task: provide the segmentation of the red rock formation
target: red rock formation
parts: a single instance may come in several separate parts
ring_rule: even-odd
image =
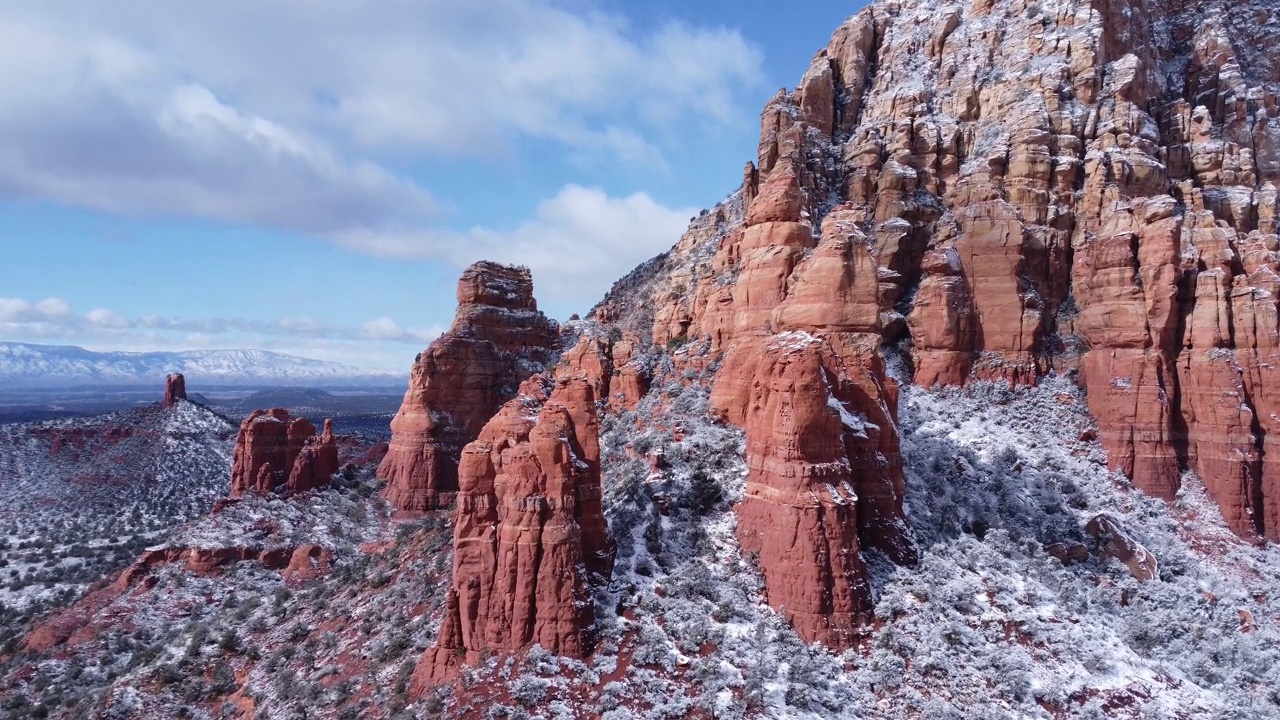
[[[491,416],[513,395],[522,380],[543,367],[550,360],[557,342],[556,325],[537,310],[529,270],[480,261],[465,270],[458,284],[457,297],[459,305],[451,328],[415,359],[407,394],[392,424],[392,438],[387,455],[378,469],[378,477],[387,482],[385,494],[392,506],[401,511],[421,511],[439,508],[457,489],[457,461],[463,446],[475,438]]]
[[[572,374],[585,378],[591,383],[596,398],[608,398],[613,372],[612,362],[611,341],[605,336],[592,333],[584,333],[575,345],[562,355],[561,362]]]
[[[863,333],[878,333],[880,328],[879,281],[877,268],[869,253],[865,236],[859,231],[857,217],[847,209],[835,209],[824,218],[820,242],[795,269],[785,298],[778,304],[771,317],[771,326],[775,331],[806,330]]]
[[[166,408],[174,406],[178,400],[186,400],[187,396],[185,386],[185,379],[182,374],[177,373],[167,375],[166,380],[165,395],[161,406]]]
[[[333,432],[333,419],[325,419],[322,433],[317,444],[317,450],[322,476],[327,477],[339,471],[339,452],[336,437]]]
[[[463,452],[460,464],[460,485],[455,519],[454,566],[446,613],[437,647],[425,654],[414,677],[415,693],[450,676],[460,656],[473,663],[483,651],[515,651],[536,643],[559,654],[581,657],[589,650],[588,630],[594,619],[589,583],[609,577],[614,552],[601,507],[598,430],[594,384],[584,377],[563,378],[554,382],[538,374],[522,384],[519,396],[507,403]]]
[[[617,340],[593,334],[584,334],[576,345],[565,353],[559,373],[585,377],[591,382],[597,398],[606,399],[608,408],[615,410],[633,410],[649,389],[650,373],[635,352],[636,338],[625,335]]]
[[[1121,522],[1108,514],[1104,513],[1096,516],[1087,523],[1086,530],[1095,540],[1102,545],[1101,558],[1104,562],[1111,557],[1119,559],[1126,567],[1134,578],[1140,581],[1149,581],[1158,578],[1158,563],[1156,558],[1130,534]]]
[[[871,617],[870,595],[857,534],[857,498],[844,440],[843,412],[832,405],[824,362],[833,362],[809,336],[783,334],[763,350],[751,387],[751,400],[746,419],[749,473],[746,493],[738,509],[738,536],[745,551],[756,554],[765,579],[770,604],[782,612],[805,641],[819,641],[838,647],[849,647],[857,626]]]
[[[746,499],[738,506],[739,536],[745,550],[757,553],[771,604],[786,614],[803,638],[842,647],[851,645],[859,625],[870,617],[870,598],[859,548],[877,546],[899,562],[912,563],[916,556],[901,515],[904,485],[896,423],[896,386],[885,377],[879,349],[887,288],[875,263],[857,211],[845,206],[827,213],[817,247],[805,218],[806,204],[792,155],[777,160],[745,213],[744,232],[727,235],[717,251],[715,266],[738,273],[727,282],[718,281],[702,316],[691,321],[688,332],[709,334],[713,350],[725,350],[712,390],[711,405],[726,421],[746,428],[749,475]]]
[[[256,410],[242,422],[234,451],[231,484],[231,496],[235,496],[251,492],[269,493],[276,483],[283,480],[287,471],[289,413],[280,407],[269,410]]]
[[[290,555],[288,564],[284,571],[283,576],[285,583],[291,586],[298,586],[319,578],[328,573],[333,560],[332,552],[328,548],[315,544],[309,544],[297,547]]]
[[[287,432],[286,439],[285,468],[292,468],[307,443],[315,437],[316,431],[315,425],[305,418],[298,417],[286,420]]]
[[[967,281],[963,274],[958,254],[952,249],[932,251],[924,260],[923,269],[926,274],[919,287],[907,322],[913,342],[912,350],[915,367],[914,382],[924,387],[961,384],[969,375],[972,365],[972,357],[977,329],[977,319]]]
[[[290,495],[327,486],[333,474],[338,471],[338,448],[332,430],[332,420],[325,419],[323,434],[318,437],[314,435],[314,426],[305,420],[299,419],[290,423],[290,448],[293,448],[295,426],[302,433],[310,428],[310,435],[302,435],[300,446],[294,458],[288,478],[285,484],[285,492]]]
[[[651,377],[650,369],[643,364],[637,355],[636,349],[639,339],[629,336],[612,343],[611,354],[613,372],[608,397],[609,408],[616,410],[634,410],[640,401],[650,389]]]
[[[107,607],[130,586],[117,582],[109,584],[102,583],[96,586],[82,598],[68,607],[50,614],[34,625],[31,631],[23,640],[21,648],[27,652],[42,653],[70,640],[76,632],[82,629],[103,609]]]
[[[1174,381],[1172,367],[1177,319],[1177,229],[1153,213],[1116,215],[1111,222],[1111,234],[1097,238],[1077,252],[1073,271],[1076,300],[1081,310],[1074,327],[1091,349],[1085,356],[1081,375],[1087,386],[1089,408],[1099,422],[1101,439],[1112,467],[1126,473],[1142,490],[1170,499],[1177,490],[1179,479],[1178,463],[1172,440]],[[1135,221],[1144,225],[1141,238],[1133,233]]]
[[[317,439],[315,426],[304,418],[291,418],[286,409],[274,408],[270,410],[257,410],[242,422],[234,453],[231,488],[232,498],[250,492],[264,495],[283,483],[287,493],[301,492],[326,486],[334,472],[338,470],[338,451],[330,420],[326,420],[324,434]]]
[[[1273,374],[1280,365],[1275,284],[1280,274],[1280,249],[1275,208],[1280,168],[1280,64],[1253,49],[1275,41],[1261,23],[1223,23],[1218,5],[1136,3],[1120,0],[1085,13],[1007,12],[986,2],[941,10],[921,3],[869,7],[846,21],[814,59],[795,90],[778,92],[763,109],[757,157],[714,223],[699,219],[664,261],[664,270],[633,303],[653,305],[653,341],[709,338],[712,351],[727,351],[726,372],[739,365],[733,346],[785,328],[827,333],[828,323],[879,335],[886,345],[907,339],[918,385],[961,384],[977,379],[1032,383],[1045,373],[1079,371],[1110,465],[1153,496],[1173,497],[1185,469],[1198,473],[1237,533],[1280,539],[1280,411]],[[829,238],[825,218],[859,229],[864,249]],[[812,253],[812,222],[824,219],[822,240]],[[1002,32],[990,33],[988,15],[998,13]]]
[[[871,617],[870,594],[859,550],[864,543],[879,546],[900,562],[914,561],[914,552],[901,521],[902,477],[891,407],[866,394],[864,385],[854,380],[860,369],[847,367],[828,341],[805,332],[783,332],[750,345],[737,344],[718,375],[712,397],[713,408],[731,422],[746,426],[748,473],[746,495],[738,508],[738,535],[744,549],[757,554],[771,605],[782,611],[803,638],[845,648],[853,642],[859,625]],[[884,439],[889,439],[889,458],[880,451]],[[865,410],[871,410],[880,424],[870,420]]]

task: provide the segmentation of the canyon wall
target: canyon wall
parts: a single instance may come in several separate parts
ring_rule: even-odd
[[[822,336],[831,353],[882,385],[881,347],[906,359],[914,383],[958,385],[979,379],[1031,384],[1047,373],[1074,373],[1085,388],[1110,465],[1153,496],[1172,498],[1186,469],[1197,472],[1236,533],[1280,540],[1280,416],[1273,374],[1280,361],[1276,187],[1280,179],[1280,61],[1270,52],[1277,10],[1263,2],[1159,3],[1137,0],[1084,3],[975,1],[934,4],[879,1],[846,21],[817,55],[796,89],[777,93],[763,110],[757,160],[743,171],[743,188],[720,209],[712,256],[688,246],[711,235],[697,223],[667,258],[663,279],[646,286],[654,343],[705,339],[726,358],[722,394],[747,394],[758,381],[735,356],[743,346],[758,364],[762,338],[792,330]],[[893,467],[892,421],[878,450]],[[743,414],[729,409],[726,419],[751,426]],[[893,407],[886,389],[878,404]],[[892,501],[880,511],[892,519]]]

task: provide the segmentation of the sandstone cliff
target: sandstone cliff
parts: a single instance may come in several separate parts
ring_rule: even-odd
[[[458,459],[464,445],[474,439],[503,403],[513,397],[521,381],[542,369],[554,356],[558,336],[556,324],[537,310],[530,272],[525,268],[511,267],[489,262],[477,262],[464,271],[457,288],[458,308],[451,328],[416,358],[403,404],[393,420],[390,448],[377,473],[387,484],[385,494],[392,506],[401,511],[424,511],[446,506],[458,489]]]
[[[1172,498],[1184,469],[1200,475],[1235,532],[1280,540],[1280,463],[1274,369],[1280,366],[1280,258],[1275,209],[1280,170],[1280,63],[1266,51],[1274,9],[1262,3],[1016,3],[964,2],[877,2],[840,26],[793,91],[781,91],[764,107],[757,161],[745,169],[742,190],[693,227],[673,251],[619,285],[597,310],[597,319],[635,302],[655,307],[624,320],[662,344],[709,337],[713,351],[728,351],[744,338],[794,330],[874,335],[854,354],[872,363],[876,344],[903,350],[914,382],[926,386],[984,380],[1031,384],[1048,373],[1076,373],[1086,389],[1111,466],[1153,495]]]

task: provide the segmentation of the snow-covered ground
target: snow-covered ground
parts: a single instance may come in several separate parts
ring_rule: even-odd
[[[154,549],[225,548],[284,550],[315,543],[333,558],[330,567],[306,586],[287,586],[281,571],[253,560],[230,563],[205,573],[192,573],[183,562],[160,563],[145,572],[146,577],[120,591],[110,587],[76,607],[91,607],[71,642],[46,656],[0,658],[0,718],[27,718],[40,714],[119,718],[312,717],[354,718],[396,716],[407,703],[408,679],[418,655],[433,642],[449,566],[450,528],[437,516],[414,522],[392,523],[385,503],[378,499],[371,465],[354,478],[338,476],[332,488],[287,499],[250,496],[180,528]]]
[[[175,526],[207,512],[227,492],[235,426],[220,415],[190,402],[165,409],[155,405],[97,417],[0,426],[0,649],[15,643],[33,616],[77,599],[90,585],[131,562],[146,547],[160,541]]]
[[[965,390],[903,389],[900,424],[907,479],[907,517],[921,556],[918,567],[897,567],[873,551],[866,552],[879,619],[861,644],[842,654],[804,643],[765,602],[762,577],[736,541],[734,506],[746,486],[743,433],[708,418],[708,380],[713,369],[683,370],[659,353],[655,387],[636,411],[607,415],[602,425],[605,508],[619,549],[613,579],[597,593],[597,650],[586,662],[557,658],[536,647],[522,658],[496,657],[463,675],[464,694],[437,693],[408,706],[407,685],[416,660],[435,641],[450,564],[450,528],[438,516],[415,523],[394,524],[376,495],[371,470],[311,497],[252,499],[184,526],[167,540],[172,547],[290,547],[314,541],[334,553],[334,572],[304,588],[288,588],[279,572],[249,560],[203,576],[171,564],[153,570],[154,585],[116,597],[99,615],[93,638],[40,663],[34,675],[12,660],[5,673],[19,691],[9,717],[25,717],[36,703],[74,703],[127,717],[166,717],[184,704],[199,718],[245,708],[270,717],[360,717],[655,718],[1280,718],[1280,632],[1274,595],[1280,584],[1280,550],[1245,543],[1231,535],[1194,477],[1171,505],[1145,497],[1107,469],[1078,387],[1058,377],[1026,390],[979,384]],[[1159,560],[1159,577],[1137,582],[1125,566],[1096,552],[1068,565],[1046,552],[1047,543],[1092,544],[1083,525],[1106,511]]]
[[[718,718],[1280,718],[1280,638],[1274,594],[1280,586],[1280,552],[1236,540],[1192,476],[1172,507],[1146,497],[1106,469],[1102,450],[1084,431],[1093,427],[1078,387],[1058,377],[1030,390],[981,385],[965,390],[904,389],[901,424],[908,485],[907,514],[922,556],[918,567],[901,568],[868,551],[879,621],[863,645],[840,655],[802,642],[763,600],[761,576],[743,556],[734,536],[733,502],[741,497],[745,476],[741,433],[705,420],[706,387],[665,378],[664,393],[605,423],[606,508],[620,550],[612,584],[597,600],[601,642],[588,672],[547,674],[542,705],[504,709],[512,717],[556,717],[540,711],[551,699],[579,696],[596,677],[607,681],[591,694],[597,711],[610,720],[681,717],[700,713]],[[1160,560],[1160,578],[1141,584],[1115,559],[1065,564],[1044,551],[1046,543],[1091,543],[1082,528],[1097,513],[1108,512]],[[665,467],[654,471],[645,456],[659,450]]]

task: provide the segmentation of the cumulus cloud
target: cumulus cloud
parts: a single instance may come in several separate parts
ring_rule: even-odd
[[[460,266],[482,258],[529,266],[533,272],[539,299],[575,312],[586,309],[581,304],[601,297],[613,281],[643,261],[671,247],[696,212],[695,208],[669,209],[653,201],[645,192],[614,199],[600,189],[569,185],[538,206],[534,218],[508,231],[479,227],[463,232],[353,233],[338,236],[339,243],[366,253],[409,259],[440,259]]]
[[[407,157],[443,154],[470,158],[500,155],[523,138],[558,143],[570,152],[608,156],[610,162],[662,163],[663,136],[677,122],[717,123],[735,116],[736,90],[759,81],[760,54],[734,31],[674,23],[643,31],[588,0],[567,4],[546,0],[391,0],[371,12],[366,3],[344,0],[318,6],[306,0],[232,0],[211,5],[142,0],[126,4],[8,3],[0,11],[0,194],[47,199],[129,217],[198,217],[253,224],[330,239],[421,232],[437,219],[438,206],[431,193],[394,168]]]
[[[0,324],[38,323],[49,322],[62,322],[71,315],[70,304],[60,298],[52,297],[33,303],[17,298],[0,298]]]
[[[89,325],[102,328],[119,329],[125,329],[131,327],[132,323],[122,315],[112,310],[104,308],[97,308],[85,314],[84,319]]]

